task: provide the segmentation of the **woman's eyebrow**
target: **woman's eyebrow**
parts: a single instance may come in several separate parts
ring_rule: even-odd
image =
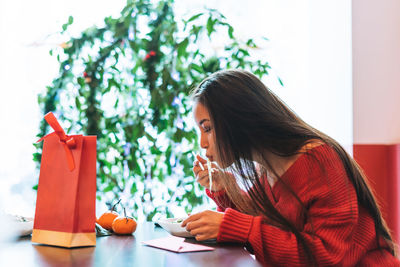
[[[202,125],[205,121],[209,121],[209,119],[202,119],[199,123],[199,125]]]

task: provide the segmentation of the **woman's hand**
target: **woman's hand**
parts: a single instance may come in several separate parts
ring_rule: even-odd
[[[215,163],[211,163],[211,169],[212,181],[211,190],[210,187],[210,182],[208,169],[207,164],[207,160],[198,155],[196,156],[197,160],[194,161],[193,166],[193,171],[197,182],[204,187],[209,188],[211,191],[219,191],[223,189],[223,187],[219,181],[220,177],[220,172],[218,167]],[[200,163],[203,167],[203,170],[200,165]]]
[[[190,216],[182,222],[181,226],[186,228],[186,230],[190,232],[191,235],[195,236],[196,240],[200,241],[217,238],[224,214],[224,213],[208,210],[201,212]]]

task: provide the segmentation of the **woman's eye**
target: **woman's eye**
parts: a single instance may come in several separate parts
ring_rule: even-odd
[[[204,132],[206,132],[206,133],[211,131],[211,127],[204,127]]]

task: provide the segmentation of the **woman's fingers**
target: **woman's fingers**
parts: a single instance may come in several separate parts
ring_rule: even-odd
[[[193,169],[192,169],[197,179],[200,177],[203,177],[205,172],[206,171],[208,170],[203,167],[202,169],[199,164],[196,165],[194,165]]]
[[[206,164],[207,163],[207,159],[204,158],[199,155],[196,156],[196,157],[198,161],[199,161],[203,164]]]
[[[198,172],[208,170],[207,166],[202,164],[202,163],[197,160],[193,162],[193,169],[192,169],[195,175],[197,176],[198,174]]]
[[[205,177],[208,177],[208,171],[207,169],[203,170],[196,169],[198,168],[197,166],[195,170],[195,167],[194,169],[195,175],[197,180],[201,179]]]
[[[208,188],[210,188],[210,180],[209,175],[208,168],[207,164],[201,165],[202,164],[199,160],[195,160],[193,163],[193,171],[196,178],[196,181],[202,186]],[[212,163],[211,168],[212,166],[211,172],[213,177],[212,190],[218,191],[222,188],[221,187],[218,181],[218,177],[219,167],[214,163]],[[198,158],[200,157],[201,158],[199,155]]]
[[[205,171],[199,171],[196,177],[196,181],[202,186],[208,188],[210,187],[210,181],[208,172],[207,170]],[[220,187],[221,187],[218,181],[218,177],[214,175],[214,171],[213,174],[213,178],[212,189],[217,191],[221,189]]]
[[[208,235],[202,234],[197,234],[199,235],[195,235],[195,239],[198,241],[202,241],[207,240],[213,238]]]
[[[206,231],[204,227],[200,227],[195,229],[194,229],[190,231],[189,231],[191,235],[196,237],[197,240],[197,237],[204,236],[205,236],[209,235],[207,231]]]
[[[186,230],[190,232],[192,231],[196,231],[194,232],[198,231],[199,228],[203,225],[205,224],[200,220],[194,220],[196,221],[192,221],[188,223],[187,222],[186,229]],[[194,235],[193,233],[190,234]]]
[[[194,166],[192,169],[196,177],[198,174],[201,170],[202,169],[198,166]]]
[[[198,220],[200,217],[201,219],[202,214],[201,212],[199,213],[198,213],[191,215],[182,222],[181,226],[184,227],[187,225],[185,224]]]
[[[202,212],[192,215],[182,222],[181,226],[186,228],[186,230],[190,232],[191,235],[195,236],[196,240],[200,241],[212,238],[217,238],[221,222],[223,217],[223,213],[207,210]]]
[[[196,168],[200,170],[202,170],[203,169],[201,165],[200,167],[200,162],[197,160],[196,159],[193,163],[193,169]]]
[[[203,223],[199,223],[198,225],[198,221],[193,222],[189,223],[188,223],[186,228],[190,233],[191,235],[195,237],[197,241],[200,241],[210,239],[210,235],[207,230],[207,228],[206,226],[205,228]]]
[[[209,183],[209,179],[208,174],[204,174],[202,175],[198,175],[198,178],[196,180],[201,186],[205,186]]]

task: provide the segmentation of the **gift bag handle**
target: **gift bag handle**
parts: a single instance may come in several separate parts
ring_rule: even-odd
[[[73,155],[71,149],[75,148],[76,146],[76,142],[74,138],[70,136],[66,135],[63,129],[58,122],[56,118],[52,112],[48,112],[44,117],[48,124],[54,129],[55,133],[59,138],[61,143],[63,144],[69,169],[72,171],[76,168],[75,167]],[[36,141],[39,142],[46,138],[49,135],[47,135]]]

